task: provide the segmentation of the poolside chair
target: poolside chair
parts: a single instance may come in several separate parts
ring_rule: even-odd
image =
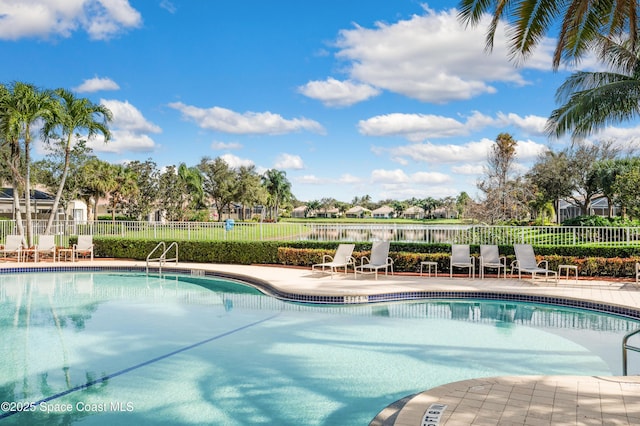
[[[465,245],[453,244],[450,265],[450,278],[454,277],[453,276],[453,267],[464,268],[469,268],[469,277],[474,279],[475,269],[475,258],[470,255],[470,245]]]
[[[506,278],[506,256],[499,256],[499,249],[497,245],[480,245],[480,275],[481,279],[484,279],[485,268],[492,269],[497,269],[498,279],[500,276],[500,270],[502,269],[504,274],[504,278]]]
[[[639,285],[640,283],[640,262],[637,262],[635,265],[635,279],[636,285]]]
[[[93,261],[94,255],[94,245],[92,241],[92,235],[79,235],[77,243],[73,245],[73,252],[72,259],[78,259],[79,256],[83,256],[85,257],[90,256],[90,260]]]
[[[19,235],[7,235],[4,246],[0,247],[0,251],[3,255],[5,262],[9,254],[10,255],[15,255],[18,262],[20,262],[22,258],[22,251],[25,246],[23,236]]]
[[[336,273],[338,268],[344,267],[346,273],[349,265],[352,265],[355,269],[355,259],[351,256],[355,247],[355,244],[340,244],[335,252],[334,256],[324,254],[322,263],[312,265],[312,272],[319,268],[323,273],[328,268],[332,278],[335,271]]]
[[[378,270],[383,269],[385,270],[385,275],[387,275],[390,268],[391,274],[393,276],[393,260],[388,256],[390,248],[390,241],[377,241],[372,244],[371,256],[370,259],[364,255],[361,259],[361,265],[355,267],[354,272],[356,279],[358,273],[364,274],[369,273],[369,274],[374,273],[376,281],[378,277]]]
[[[56,259],[56,252],[55,235],[38,235],[38,242],[35,248],[35,261],[37,261],[42,257],[51,257],[55,263]]]
[[[555,276],[556,285],[558,282],[558,272],[548,269],[548,262],[544,260],[540,262],[536,262],[535,254],[532,245],[528,244],[515,244],[514,248],[516,259],[511,265],[511,276],[513,277],[514,270],[518,269],[518,275],[519,279],[522,279],[522,273],[530,273],[532,276],[531,280],[535,280],[536,275],[543,274],[545,275],[545,280],[547,280],[550,275]],[[543,263],[546,267],[540,267]]]

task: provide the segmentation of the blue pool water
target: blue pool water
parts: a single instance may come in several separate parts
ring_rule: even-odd
[[[621,336],[640,327],[638,322],[611,316],[539,305],[477,301],[434,301],[335,307],[290,304],[265,296],[253,288],[232,282],[185,276],[150,277],[125,273],[37,273],[0,276],[0,403],[0,424],[193,424],[244,425],[365,425],[385,406],[405,396],[449,382],[485,376],[544,374],[615,375],[621,374]],[[631,359],[631,365],[640,366],[640,361]]]

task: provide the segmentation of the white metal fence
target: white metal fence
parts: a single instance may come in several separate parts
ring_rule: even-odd
[[[298,241],[303,240],[326,241],[363,241],[386,240],[397,242],[447,243],[468,244],[500,244],[509,245],[523,243],[538,245],[576,245],[593,244],[617,246],[640,245],[640,227],[618,227],[508,226],[458,225],[437,225],[382,223],[347,224],[343,223],[291,223],[287,222],[273,223],[237,222],[230,226],[222,222],[172,222],[104,221],[81,223],[69,221],[55,223],[51,232],[58,236],[60,245],[67,245],[69,236],[83,234],[106,237],[137,238],[178,241],[194,240],[277,241]],[[4,242],[5,235],[18,233],[15,221],[0,221],[0,243]],[[44,233],[47,221],[34,221],[33,235]]]

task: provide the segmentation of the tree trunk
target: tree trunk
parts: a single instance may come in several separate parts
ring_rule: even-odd
[[[70,148],[69,150],[71,135],[69,135],[65,151],[65,155],[63,172],[61,177],[61,181],[57,190],[53,205],[45,231],[45,234],[49,234],[51,231],[52,225],[55,218],[60,200],[61,199],[68,172],[70,161]]]

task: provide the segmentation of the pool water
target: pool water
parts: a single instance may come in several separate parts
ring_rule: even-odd
[[[539,305],[477,301],[436,301],[335,307],[285,303],[264,295],[251,287],[227,281],[185,276],[154,277],[124,273],[0,274],[0,403],[0,424],[125,424],[306,425],[365,425],[385,406],[410,394],[454,381],[498,375],[617,375],[621,373],[621,336],[640,327],[639,322],[611,316]]]

